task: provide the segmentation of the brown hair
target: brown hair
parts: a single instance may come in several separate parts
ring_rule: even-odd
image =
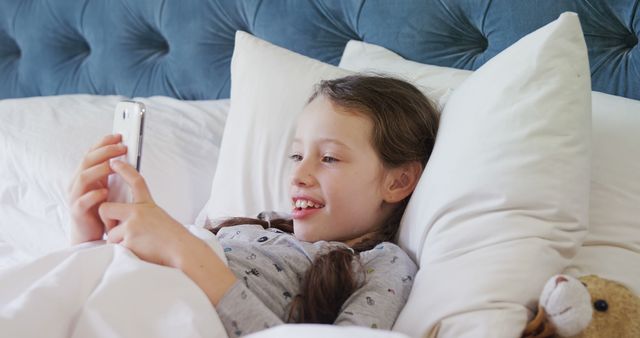
[[[318,95],[327,98],[335,105],[348,112],[368,117],[373,123],[372,144],[385,168],[395,168],[414,161],[419,161],[424,168],[432,152],[439,122],[439,116],[435,105],[414,86],[404,81],[389,77],[373,75],[354,75],[336,79],[321,81],[307,102],[313,101]],[[403,214],[410,196],[407,196],[395,209],[375,234],[354,245],[351,250],[344,248],[337,248],[318,255],[305,274],[300,291],[291,302],[288,321],[303,323],[333,323],[337,317],[343,304],[355,290],[361,286],[352,263],[357,253],[371,249],[381,242],[394,240]],[[293,232],[293,222],[288,219],[267,220],[247,218],[230,218],[210,230],[215,233],[223,227],[241,224],[259,224],[265,228],[272,227],[291,233]]]

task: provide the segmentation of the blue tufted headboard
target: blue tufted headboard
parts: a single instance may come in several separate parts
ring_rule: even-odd
[[[71,93],[116,94],[131,96],[165,95],[185,99],[211,99],[228,97],[230,85],[229,65],[233,50],[234,31],[244,30],[278,45],[336,65],[347,41],[357,39],[384,46],[407,58],[425,63],[467,69],[475,69],[524,35],[557,18],[565,10],[579,13],[588,46],[594,90],[640,99],[640,51],[638,45],[640,30],[640,0],[267,0],[0,0],[0,98],[35,96]]]

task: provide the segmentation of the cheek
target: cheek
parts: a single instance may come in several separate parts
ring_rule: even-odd
[[[379,189],[378,182],[366,177],[363,175],[345,175],[327,184],[323,189],[325,196],[328,200],[331,214],[335,217],[350,219],[360,219],[364,216],[376,211],[380,205],[382,200]]]
[[[333,192],[337,192],[340,196],[348,196],[355,200],[363,200],[373,198],[377,198],[379,195],[381,182],[372,170],[360,170],[343,174],[333,178],[327,185]]]

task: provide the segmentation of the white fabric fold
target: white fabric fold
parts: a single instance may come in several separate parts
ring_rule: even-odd
[[[202,290],[179,270],[142,261],[123,246],[98,241],[83,244],[50,254],[28,263],[0,271],[0,332],[7,337],[138,337],[226,337],[226,333],[214,308]],[[222,258],[222,250],[215,236],[204,231],[191,229],[197,236],[204,239]]]

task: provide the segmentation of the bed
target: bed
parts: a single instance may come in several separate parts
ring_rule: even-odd
[[[640,161],[636,153],[640,146],[640,9],[637,0],[565,0],[401,1],[369,0],[265,1],[201,0],[175,1],[88,0],[84,1],[0,1],[0,266],[3,271],[66,247],[69,220],[66,190],[76,166],[89,146],[111,130],[111,113],[117,102],[128,97],[144,102],[148,108],[142,172],[157,203],[183,224],[202,225],[207,219],[283,208],[285,167],[271,159],[281,157],[296,111],[303,102],[310,82],[355,71],[387,73],[412,81],[447,111],[465,110],[461,92],[486,107],[487,114],[451,115],[444,134],[432,176],[420,181],[434,188],[415,195],[404,218],[398,241],[421,266],[408,303],[392,331],[291,324],[261,332],[256,336],[341,336],[364,335],[427,337],[514,337],[536,310],[536,298],[548,277],[556,273],[595,274],[621,282],[640,295]],[[564,76],[569,69],[581,80],[541,82],[533,87],[518,79]],[[531,111],[523,102],[542,103],[547,114],[523,115]],[[580,37],[552,33],[564,25],[573,29]],[[548,58],[550,74],[537,68]],[[541,49],[538,61],[522,62]],[[504,109],[518,118],[498,118]],[[519,162],[514,159],[525,151],[532,156]],[[493,89],[492,95],[472,96],[480,92]],[[576,18],[560,15],[566,12],[578,13]],[[480,131],[485,142],[475,142]]]

